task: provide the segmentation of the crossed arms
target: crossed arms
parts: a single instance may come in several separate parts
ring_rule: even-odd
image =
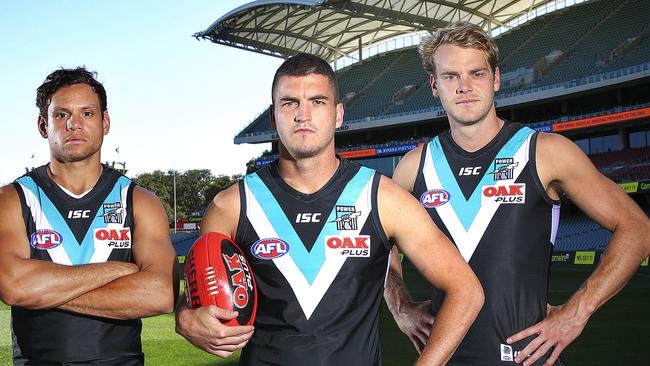
[[[178,292],[178,279],[175,253],[169,239],[166,215],[158,199],[151,193],[139,187],[134,188],[133,200],[135,229],[132,243],[134,263],[113,262],[68,266],[34,259],[30,259],[30,249],[17,192],[11,184],[0,188],[0,299],[9,305],[32,309],[58,308],[81,314],[117,319],[130,319],[150,316],[172,311],[174,302]]]

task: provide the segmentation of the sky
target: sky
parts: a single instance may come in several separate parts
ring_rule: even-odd
[[[36,124],[38,113],[35,103],[36,89],[53,70],[83,65],[97,74],[107,91],[111,130],[104,140],[101,162],[124,161],[130,177],[156,170],[210,169],[214,175],[244,174],[246,162],[270,148],[270,144],[233,144],[233,137],[270,105],[270,90],[273,74],[283,60],[276,58],[195,39],[192,35],[207,28],[223,15],[251,0],[196,0],[174,1],[116,0],[112,1],[68,0],[49,1],[43,0],[4,1],[0,2],[0,100],[0,184],[9,183],[25,172],[25,167],[39,166],[49,161],[48,143],[38,133]]]

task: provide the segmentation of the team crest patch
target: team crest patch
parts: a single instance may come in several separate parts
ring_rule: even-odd
[[[122,215],[123,211],[122,207],[121,202],[116,202],[112,203],[103,203],[103,215],[104,223],[109,223],[122,224],[123,220],[122,219]]]
[[[451,194],[447,191],[442,189],[432,189],[425,192],[421,195],[420,199],[420,203],[426,208],[434,208],[443,205],[448,202],[449,202],[451,198]]]
[[[272,260],[283,256],[288,253],[290,249],[290,245],[285,241],[281,239],[277,238],[266,238],[256,241],[251,247],[251,253],[256,257],[260,259],[267,260]]]
[[[340,206],[338,205],[335,207],[336,211],[336,217],[335,221],[338,230],[358,230],[357,218],[361,215],[361,211],[356,211],[356,206]]]
[[[38,250],[46,250],[55,248],[63,243],[63,236],[56,231],[49,229],[40,229],[32,233],[30,237],[30,245],[34,248]]]
[[[110,248],[125,249],[131,248],[131,233],[130,228],[112,229],[100,228],[98,229],[94,229],[94,247],[100,247],[105,246]]]
[[[331,235],[324,237],[325,243],[325,256],[328,257],[336,256],[355,257],[370,257],[370,236],[366,235],[349,236],[343,235]]]
[[[511,346],[510,345],[500,344],[501,361],[513,361],[513,350]]]
[[[512,158],[496,158],[494,161],[494,165],[493,178],[495,181],[513,179],[513,173],[514,169],[519,164]]]

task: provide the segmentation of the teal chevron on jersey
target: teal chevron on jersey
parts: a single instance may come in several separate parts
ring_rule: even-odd
[[[117,235],[130,236],[131,230],[135,228],[132,204],[135,185],[132,181],[108,166],[102,166],[102,171],[92,189],[80,196],[70,195],[49,176],[47,164],[30,171],[12,183],[20,202],[21,214],[25,227],[26,238],[30,239],[37,233],[55,231],[63,236],[63,242],[53,247],[26,244],[30,260],[70,266],[103,263],[107,261],[133,262],[132,247],[116,246],[113,241],[101,239]],[[92,317],[58,309],[30,309],[14,306],[11,310],[11,327],[14,364],[108,364],[124,363],[126,358],[143,360],[140,336],[141,324],[140,319],[113,320],[100,317]]]
[[[94,218],[81,243],[79,243],[65,219],[57,208],[50,199],[31,177],[27,176],[23,176],[15,181],[25,188],[25,196],[32,195],[37,199],[33,200],[40,203],[40,208],[31,207],[32,215],[36,218],[39,214],[38,210],[44,217],[47,223],[43,222],[46,227],[41,227],[55,230],[63,236],[63,241],[62,245],[72,265],[89,264],[95,251],[94,242],[94,229],[107,227],[102,212],[98,211],[94,213]],[[127,189],[130,183],[128,178],[121,176],[113,187],[109,194],[105,198],[104,203],[120,202],[123,189]],[[103,261],[108,258],[102,258]]]
[[[429,148],[434,166],[443,188],[448,191],[451,197],[450,204],[466,231],[470,228],[481,206],[481,187],[488,185],[494,185],[495,183],[493,172],[486,169],[481,180],[472,193],[469,200],[465,198],[445,156],[438,135],[429,144]],[[535,131],[529,128],[522,128],[501,148],[496,157],[512,157],[515,153],[527,140]],[[430,187],[433,188],[442,188],[440,187]]]
[[[22,177],[16,181],[27,189],[33,195],[38,198],[40,205],[40,210],[49,224],[50,227],[60,233],[63,237],[63,241],[62,245],[72,264],[87,264],[94,251],[94,247],[92,241],[88,242],[85,240],[80,244],[73,234],[65,220],[50,199],[40,187],[38,187],[31,177]],[[32,212],[34,216],[38,215],[32,207]]]
[[[419,167],[413,185],[413,194],[416,198],[433,188],[457,193],[447,203],[426,209],[433,221],[454,244],[481,283],[485,296],[485,303],[450,360],[449,365],[476,365],[513,366],[511,357],[524,349],[534,337],[509,345],[508,353],[503,351],[504,340],[514,334],[543,320],[547,313],[548,293],[548,274],[553,241],[557,227],[559,202],[548,195],[537,171],[539,161],[536,157],[542,135],[518,123],[504,121],[499,131],[477,151],[465,151],[453,138],[451,131],[447,130],[438,135],[434,144],[428,144],[421,150]],[[432,289],[432,312],[435,316],[441,309],[444,298],[444,292]],[[538,361],[540,365],[547,360],[549,352]]]
[[[329,215],[311,250],[308,251],[286,216],[275,198],[256,173],[250,174],[244,178],[246,184],[254,195],[262,205],[262,209],[281,239],[290,243],[291,256],[309,284],[312,284],[325,260],[325,242],[324,237],[330,235],[338,235],[340,230],[336,229],[335,221],[336,217],[335,207],[344,205],[353,206],[363,189],[372,178],[375,173],[372,169],[361,167],[354,177],[348,183],[339,197],[335,206]]]

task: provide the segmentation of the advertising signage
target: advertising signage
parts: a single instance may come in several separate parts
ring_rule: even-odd
[[[650,117],[650,107],[641,108],[633,110],[610,114],[564,122],[556,123],[552,126],[554,132],[558,132],[594,126],[621,122],[641,118]]]
[[[618,183],[618,185],[624,192],[629,194],[633,193],[637,193],[639,182],[627,182],[623,183]]]
[[[638,182],[638,192],[649,193],[650,193],[650,180],[644,180],[646,181],[642,181]]]

